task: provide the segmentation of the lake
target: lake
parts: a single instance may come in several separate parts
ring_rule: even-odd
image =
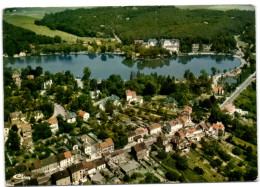
[[[22,57],[16,58],[10,57],[2,59],[7,67],[18,68],[24,68],[30,65],[34,69],[38,66],[42,67],[44,72],[47,71],[54,73],[64,71],[64,72],[69,70],[75,77],[82,77],[84,67],[89,67],[91,74],[90,78],[103,79],[107,79],[112,74],[119,74],[123,80],[129,80],[131,71],[137,72],[138,71],[145,74],[157,73],[158,75],[173,76],[176,78],[183,78],[185,70],[189,69],[196,76],[200,76],[200,71],[204,69],[210,76],[212,73],[210,68],[214,67],[221,72],[224,70],[228,71],[240,66],[241,61],[231,56],[217,55],[197,55],[183,56],[160,59],[139,61],[127,60],[124,56],[114,55],[103,55],[100,54],[96,55],[56,55],[34,56]]]

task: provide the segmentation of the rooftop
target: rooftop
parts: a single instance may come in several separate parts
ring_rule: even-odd
[[[68,171],[66,170],[62,170],[64,171],[59,171],[55,173],[52,175],[55,181],[58,181],[59,180],[70,176]]]
[[[85,111],[81,110],[78,111],[78,116],[83,118],[86,113]]]
[[[68,168],[71,173],[73,173],[81,170],[85,168],[84,167],[82,163],[82,162],[75,164],[71,166]]]
[[[146,145],[144,144],[146,143],[141,142],[143,143],[136,144],[134,147],[133,145],[135,152],[137,152],[147,149]]]
[[[137,169],[140,165],[134,160],[132,160],[128,162],[120,165],[120,167],[125,173],[129,173],[127,172]]]
[[[149,126],[149,129],[150,131],[161,127],[162,126],[158,123],[154,123],[156,124],[151,124],[153,125]]]
[[[50,124],[54,124],[58,123],[57,119],[55,118],[51,118],[45,121]]]

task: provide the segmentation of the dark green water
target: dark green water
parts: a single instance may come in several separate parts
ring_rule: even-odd
[[[228,56],[211,55],[191,56],[183,56],[174,58],[160,59],[156,60],[138,61],[135,62],[130,60],[126,60],[125,57],[116,55],[47,55],[45,56],[35,56],[15,58],[4,58],[3,61],[6,66],[14,68],[24,68],[29,65],[33,68],[40,66],[46,71],[53,73],[64,71],[69,71],[77,77],[82,77],[84,67],[89,67],[91,71],[91,78],[102,79],[106,79],[112,74],[119,74],[123,80],[129,80],[131,71],[139,72],[146,74],[157,73],[158,75],[173,76],[176,78],[183,78],[185,70],[189,69],[196,76],[200,76],[200,71],[204,69],[211,76],[211,68],[214,67],[222,73],[224,69],[228,71],[240,65],[240,61],[238,59]]]

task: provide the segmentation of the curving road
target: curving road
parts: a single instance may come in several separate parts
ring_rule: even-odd
[[[232,95],[225,100],[224,103],[221,104],[220,107],[222,109],[229,103],[233,102],[233,101],[247,86],[254,80],[256,80],[256,72],[255,72],[251,75],[238,87],[236,89],[232,94]]]
[[[57,117],[59,114],[63,116],[64,119],[66,119],[66,112],[64,108],[60,105],[56,103],[54,103],[54,113],[52,117]]]

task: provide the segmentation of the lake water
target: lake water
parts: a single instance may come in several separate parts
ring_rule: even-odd
[[[44,56],[32,56],[16,58],[9,57],[3,59],[5,65],[14,68],[24,68],[30,65],[34,69],[38,66],[42,67],[44,72],[47,71],[54,73],[65,71],[69,71],[74,74],[75,77],[82,77],[84,67],[89,67],[91,74],[90,78],[103,79],[107,79],[112,74],[119,74],[123,80],[129,80],[131,71],[139,71],[145,74],[149,74],[157,72],[158,75],[173,76],[176,78],[183,78],[185,70],[189,69],[196,76],[200,76],[200,71],[204,69],[210,76],[212,73],[210,68],[214,67],[221,72],[224,70],[230,70],[240,66],[240,61],[237,59],[230,56],[210,55],[181,56],[179,57],[154,60],[138,61],[126,60],[124,56],[114,55],[48,55]]]

